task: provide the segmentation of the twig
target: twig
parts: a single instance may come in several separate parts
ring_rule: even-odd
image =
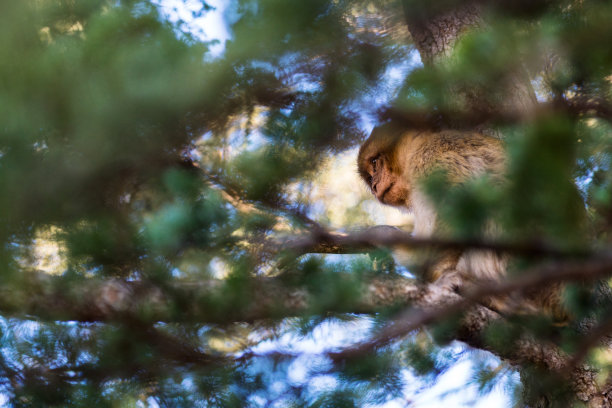
[[[209,184],[221,192],[224,198],[233,206],[242,211],[247,212],[265,212],[257,207],[254,203],[244,199],[242,193],[239,188],[223,177],[221,174],[208,171],[197,166],[202,174]],[[317,230],[325,229],[318,223],[306,215],[305,212],[294,208],[287,202],[279,198],[276,200],[260,200],[259,202],[267,207],[271,210],[279,212],[292,217],[298,220],[312,229]]]

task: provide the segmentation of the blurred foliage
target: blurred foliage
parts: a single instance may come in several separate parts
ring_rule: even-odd
[[[370,278],[403,273],[386,251],[351,256],[305,256],[287,261],[266,247],[271,239],[307,231],[315,221],[341,229],[372,223],[410,224],[410,220],[373,203],[354,169],[355,148],[376,121],[383,106],[442,113],[463,106],[446,92],[457,87],[492,90],[505,70],[526,67],[540,102],[608,101],[612,96],[612,5],[593,0],[501,4],[485,9],[490,28],[468,34],[457,47],[451,63],[433,68],[420,66],[404,22],[401,2],[389,0],[231,0],[224,11],[231,35],[221,56],[212,56],[209,43],[197,37],[191,23],[213,11],[210,3],[198,2],[190,19],[170,22],[162,0],[27,0],[2,2],[0,34],[0,279],[2,317],[0,324],[0,400],[11,406],[52,406],[355,407],[413,398],[417,375],[432,383],[453,364],[448,347],[458,317],[448,318],[430,331],[345,364],[276,344],[286,338],[330,340],[315,334],[324,326],[345,334],[344,344],[354,341],[353,333],[365,337],[395,315],[395,310],[383,311],[372,320],[351,314]],[[462,186],[450,186],[442,173],[426,181],[455,237],[476,237],[491,218],[503,225],[504,238],[520,242],[549,242],[568,248],[607,246],[612,218],[611,117],[588,109],[577,114],[558,112],[514,124],[500,123],[510,155],[506,185],[484,178]],[[72,321],[68,304],[64,321],[45,318],[56,290],[82,302],[81,288],[104,279],[114,282],[145,282],[169,299],[168,323],[147,321],[158,306],[153,298],[130,318],[97,323]],[[277,277],[278,294],[299,286],[311,305],[302,316],[287,316],[279,299],[277,319],[235,324],[250,305],[257,279]],[[511,319],[488,328],[484,341],[501,351],[526,331],[544,339],[554,337],[569,351],[581,340],[560,329],[551,329],[547,319]],[[484,394],[501,382],[511,387],[516,376],[508,368],[491,366],[489,357],[475,369],[474,384]],[[605,316],[606,306],[581,287],[569,287],[566,304],[578,316]],[[424,15],[449,3],[410,0],[405,8]],[[174,285],[210,283],[208,296],[184,296]],[[588,361],[609,371],[610,353],[597,349]],[[48,273],[49,280],[31,282],[29,272]],[[32,316],[29,295],[41,298]]]

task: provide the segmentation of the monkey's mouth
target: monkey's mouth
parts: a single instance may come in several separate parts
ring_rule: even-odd
[[[382,193],[379,197],[379,200],[384,203],[385,201],[385,196],[392,188],[394,186],[395,182],[391,182],[389,185]]]

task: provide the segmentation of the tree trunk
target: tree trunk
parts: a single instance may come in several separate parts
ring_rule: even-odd
[[[435,67],[453,63],[454,48],[462,35],[471,30],[487,30],[488,26],[481,16],[481,6],[474,2],[465,2],[453,8],[439,8],[432,11],[432,7],[415,8],[412,2],[404,0],[403,4],[409,31],[425,67]],[[521,63],[517,62],[515,66],[509,68],[504,77],[500,78],[496,90],[486,86],[479,87],[472,84],[455,84],[445,91],[449,93],[450,105],[455,109],[485,118],[498,113],[502,113],[507,116],[527,116],[534,111],[537,104],[535,94],[525,70]],[[476,125],[481,129],[490,128],[486,122]]]

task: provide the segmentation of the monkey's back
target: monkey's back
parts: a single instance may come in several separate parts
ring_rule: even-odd
[[[437,133],[425,132],[410,132],[411,144],[413,146],[407,158],[410,163],[409,167],[412,171],[411,178],[420,178],[437,169],[445,171],[451,182],[459,183],[488,173],[495,178],[501,178],[505,170],[505,156],[503,143],[499,140],[479,133],[471,132],[452,131],[448,130]]]

